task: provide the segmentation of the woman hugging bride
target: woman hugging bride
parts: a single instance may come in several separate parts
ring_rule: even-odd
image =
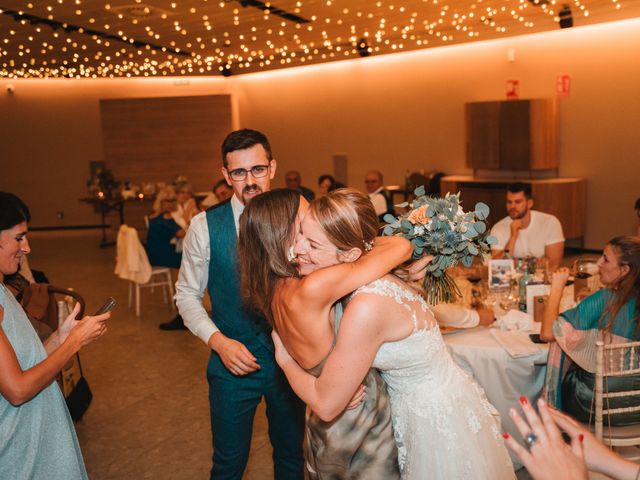
[[[379,223],[369,199],[353,189],[340,189],[307,205],[296,192],[280,189],[257,196],[247,207],[240,221],[239,250],[243,288],[249,299],[273,324],[276,358],[293,389],[310,406],[307,420],[308,464],[311,478],[397,478],[408,479],[515,479],[513,468],[501,436],[499,415],[486,398],[481,388],[451,360],[434,317],[420,293],[400,278],[388,272],[411,256],[411,243],[399,237],[376,237]]]

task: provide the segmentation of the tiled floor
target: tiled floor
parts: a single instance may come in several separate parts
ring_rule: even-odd
[[[94,394],[93,402],[82,421],[76,427],[91,480],[125,480],[129,479],[182,480],[207,478],[211,463],[211,446],[207,388],[205,375],[208,353],[206,346],[188,331],[166,332],[158,329],[158,324],[173,317],[175,313],[163,305],[161,291],[143,290],[141,318],[137,318],[127,306],[127,283],[114,276],[115,247],[98,249],[100,237],[95,231],[73,232],[33,232],[29,234],[32,250],[30,260],[32,268],[44,271],[53,285],[72,287],[85,297],[88,312],[95,311],[107,297],[114,296],[120,303],[113,312],[106,335],[83,350],[81,354],[85,375]],[[264,412],[261,408],[256,417],[251,455],[245,478],[259,480],[273,479],[270,443],[267,436]]]

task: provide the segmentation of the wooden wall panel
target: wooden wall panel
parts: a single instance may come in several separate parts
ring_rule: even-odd
[[[532,183],[532,192],[535,203],[534,208],[554,215],[561,220],[565,238],[569,239],[582,237],[586,229],[586,182],[581,179],[562,179],[558,178]]]
[[[556,97],[548,99],[541,99],[531,100],[531,135],[530,139],[531,143],[531,169],[534,170],[558,168],[558,114]]]
[[[441,179],[441,194],[461,192],[461,197],[465,210],[472,209],[477,201],[483,201],[489,205],[491,212],[488,223],[492,225],[506,215],[506,188],[509,183],[518,182],[531,184],[534,201],[534,209],[555,215],[561,222],[565,238],[570,239],[582,238],[586,230],[586,180],[579,178],[557,178],[536,180],[495,178],[494,179],[476,178],[465,176],[446,176]]]
[[[101,119],[106,166],[112,170],[116,178],[122,181],[128,180],[134,183],[163,181],[169,183],[178,175],[186,176],[195,191],[208,191],[216,179],[220,178],[220,146],[225,136],[232,130],[231,105],[230,95],[210,95],[206,96],[193,96],[149,98],[107,99],[100,100]]]

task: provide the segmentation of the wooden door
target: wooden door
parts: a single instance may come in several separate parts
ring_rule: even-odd
[[[515,101],[500,102],[500,168],[508,170],[528,170],[530,166],[531,151],[530,146],[530,102],[527,100],[515,100]]]
[[[499,157],[500,153],[500,102],[480,102],[466,104],[467,136],[467,163],[471,168],[478,169],[496,169],[500,167]]]

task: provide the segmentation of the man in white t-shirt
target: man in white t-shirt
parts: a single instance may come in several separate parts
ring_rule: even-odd
[[[548,259],[550,272],[560,265],[564,252],[564,238],[561,224],[555,216],[538,211],[532,210],[533,202],[530,185],[521,183],[515,183],[508,186],[506,199],[508,216],[496,223],[491,231],[491,235],[497,238],[497,244],[492,246],[492,258],[504,258],[507,253],[513,258],[535,257],[540,258],[544,257]]]

